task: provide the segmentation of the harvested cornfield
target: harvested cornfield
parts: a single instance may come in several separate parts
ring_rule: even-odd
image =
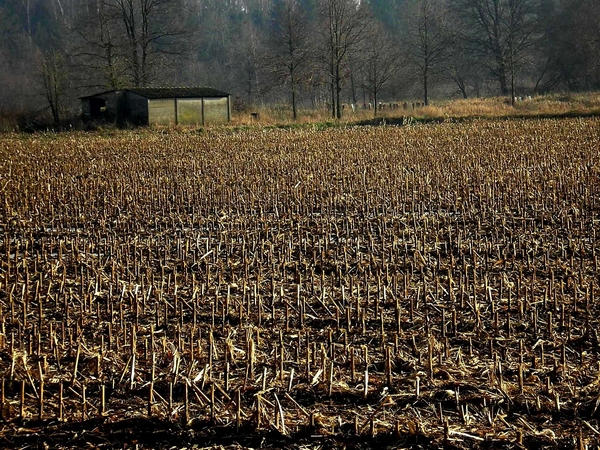
[[[551,120],[478,121],[421,126],[278,130],[235,130],[10,136],[0,138],[0,355],[2,447],[161,447],[222,446],[310,448],[596,448],[600,435],[600,281],[598,277],[600,202],[600,119],[567,119]]]

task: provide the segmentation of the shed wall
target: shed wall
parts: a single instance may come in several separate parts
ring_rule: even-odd
[[[177,124],[184,125],[195,125],[202,124],[202,99],[177,99]]]
[[[149,122],[148,99],[139,95],[135,94],[131,92],[127,92],[127,112],[128,118],[133,124],[147,125]]]
[[[228,122],[229,118],[229,113],[228,109],[229,103],[227,96],[222,98],[204,98],[204,124],[213,124],[224,123]]]

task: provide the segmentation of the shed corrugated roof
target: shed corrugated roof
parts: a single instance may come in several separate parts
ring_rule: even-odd
[[[136,94],[150,99],[173,98],[187,98],[210,97],[225,97],[229,95],[228,93],[208,87],[159,87],[155,88],[131,88],[127,90]]]
[[[90,99],[91,98],[104,95],[111,93],[117,92],[121,92],[121,90],[107,90],[109,91],[104,91],[90,95],[79,97],[80,100]]]
[[[225,97],[229,95],[228,93],[209,87],[155,87],[151,88],[128,88],[123,90],[131,92],[149,99],[176,98],[188,98],[211,97]],[[112,90],[82,97],[79,98],[82,100],[115,92],[120,92]]]

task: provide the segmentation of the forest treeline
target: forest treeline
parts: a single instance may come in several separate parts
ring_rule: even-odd
[[[499,95],[511,98],[556,91],[579,91],[600,89],[600,3],[596,0],[0,0],[0,27],[4,36],[0,43],[0,115],[45,116],[58,123],[77,114],[78,97],[100,91],[135,86],[207,85],[232,93],[237,109],[264,104],[286,105],[295,117],[299,108],[312,107],[329,108],[332,116],[340,117],[346,108],[372,107],[375,113],[380,102],[418,101],[427,104],[433,98],[469,97]]]

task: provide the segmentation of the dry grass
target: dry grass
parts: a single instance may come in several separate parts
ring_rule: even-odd
[[[491,98],[447,101],[425,108],[423,116],[428,117],[500,117],[574,114],[587,114],[600,112],[600,94],[596,93],[587,94],[553,95],[529,98],[525,98],[516,102],[514,108],[506,98]]]
[[[298,119],[294,122],[292,118],[291,108],[285,106],[266,106],[251,110],[258,113],[258,119],[252,119],[250,112],[238,113],[234,114],[232,122],[235,125],[254,126],[252,125],[265,126],[273,126],[285,124],[308,124],[332,122],[338,121],[331,117],[331,112],[325,109],[302,109],[298,111]],[[347,123],[359,120],[364,120],[373,117],[373,112],[368,110],[356,109],[356,113],[345,113],[341,121],[343,123]]]
[[[433,100],[430,106],[413,109],[411,105],[407,111],[402,108],[402,101],[399,102],[400,108],[392,110],[388,109],[379,112],[378,116],[388,118],[408,117],[436,119],[476,117],[485,118],[536,116],[591,114],[600,114],[600,93],[558,94],[534,97],[530,100],[526,98],[521,101],[517,101],[514,107],[510,104],[509,99],[497,97],[476,99],[440,101]],[[293,122],[289,107],[280,107],[263,107],[252,110],[259,113],[259,120],[252,119],[249,113],[235,113],[232,123],[235,127],[240,125],[249,126],[271,126],[289,124],[310,124],[336,121],[331,118],[330,112],[324,109],[312,110],[300,110],[298,120]],[[353,114],[349,108],[346,108],[341,123],[350,123],[363,121],[373,118],[374,114],[372,110],[365,110],[358,108]]]

